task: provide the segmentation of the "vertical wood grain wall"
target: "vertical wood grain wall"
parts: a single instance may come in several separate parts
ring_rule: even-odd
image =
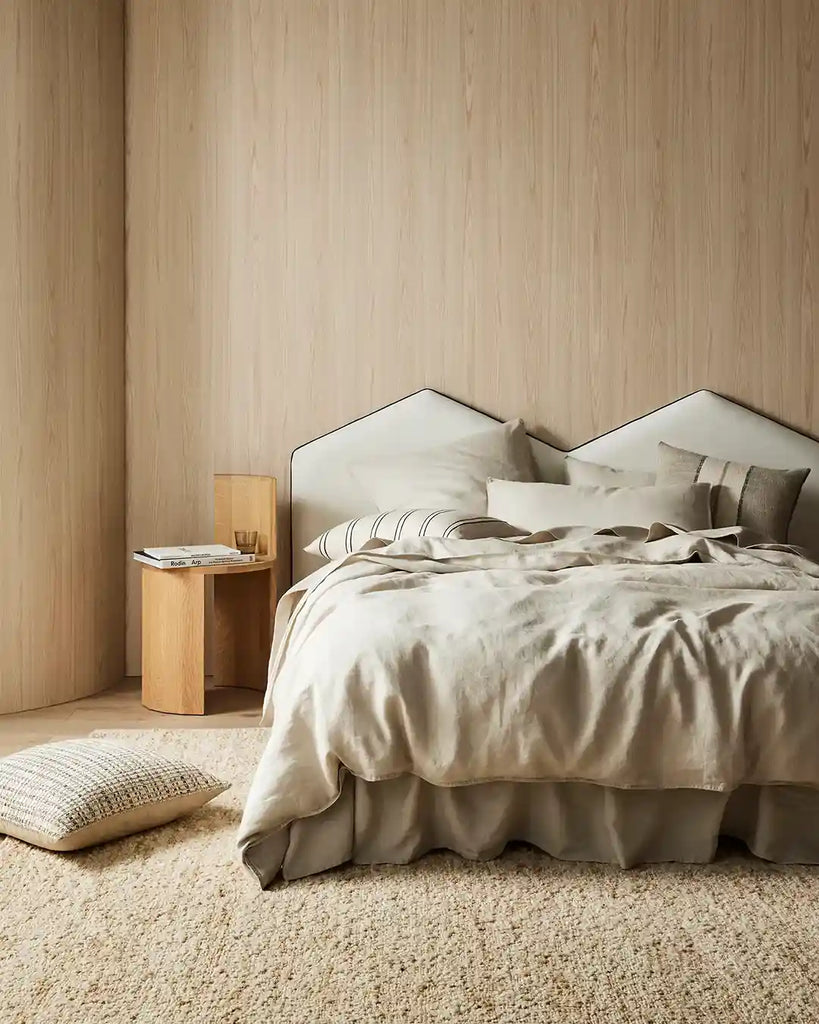
[[[124,661],[124,307],[123,4],[117,0],[3,0],[0,9],[0,414],[0,713],[62,702],[99,690],[121,679]]]
[[[213,471],[275,473],[286,513],[288,455],[301,442],[421,386],[432,386],[499,416],[522,415],[542,435],[573,444],[698,387],[709,387],[802,429],[819,433],[819,5],[811,0],[235,0],[132,0],[128,20],[128,547],[208,536]],[[139,593],[132,575],[129,602],[129,670],[138,672]]]

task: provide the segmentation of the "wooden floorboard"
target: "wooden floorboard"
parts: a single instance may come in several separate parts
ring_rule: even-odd
[[[248,689],[208,687],[206,691],[206,713],[203,717],[168,714],[148,710],[141,705],[140,677],[128,677],[114,687],[93,696],[52,707],[0,716],[0,756],[37,744],[68,737],[83,736],[94,730],[127,728],[158,729],[254,727],[259,724],[263,692]]]

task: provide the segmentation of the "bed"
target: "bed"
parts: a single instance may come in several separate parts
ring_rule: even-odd
[[[656,526],[651,537],[601,531],[526,541],[504,538],[377,541],[327,567],[303,550],[322,530],[372,511],[346,467],[351,462],[464,438],[497,421],[434,392],[424,390],[295,450],[290,468],[295,586],[279,605],[265,714],[272,730],[248,798],[238,840],[242,860],[264,887],[346,863],[407,862],[432,849],[445,848],[474,859],[497,856],[509,841],[526,841],[559,858],[620,863],[711,860],[720,836],[735,836],[759,857],[782,862],[819,863],[819,753],[815,724],[819,679],[819,567],[816,563],[819,501],[819,443],[708,391],[697,392],[575,449],[572,456],[626,470],[650,470],[659,441],[732,460],[811,469],[792,514],[789,540],[803,549],[746,541],[738,531],[685,531]],[[541,480],[560,480],[565,452],[532,438],[531,449]],[[675,621],[658,645],[656,622]]]

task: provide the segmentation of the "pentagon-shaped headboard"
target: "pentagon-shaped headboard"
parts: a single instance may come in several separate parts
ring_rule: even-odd
[[[562,462],[565,454],[621,468],[654,470],[659,440],[722,458],[779,468],[809,467],[811,471],[796,507],[789,540],[808,549],[814,557],[819,557],[819,442],[709,391],[701,389],[565,452],[533,437],[532,449],[544,480],[563,481]],[[490,426],[498,420],[427,388],[377,410],[295,449],[291,458],[291,528],[294,581],[301,578],[321,563],[302,550],[319,534],[334,524],[377,510],[361,492],[346,466],[359,459],[445,444]]]

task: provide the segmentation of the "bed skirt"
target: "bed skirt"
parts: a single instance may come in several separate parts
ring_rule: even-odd
[[[270,834],[243,851],[243,861],[266,888],[279,876],[295,879],[344,864],[407,863],[434,849],[448,849],[470,859],[496,858],[510,841],[525,841],[558,859],[615,863],[625,868],[642,863],[672,861],[703,864],[713,858],[720,835],[741,839],[756,856],[781,863],[819,863],[819,791],[793,786],[744,786],[729,794],[685,789],[658,791],[617,789],[581,782],[488,783],[443,789],[409,775],[382,782],[367,782],[347,774],[338,800],[325,811]]]

